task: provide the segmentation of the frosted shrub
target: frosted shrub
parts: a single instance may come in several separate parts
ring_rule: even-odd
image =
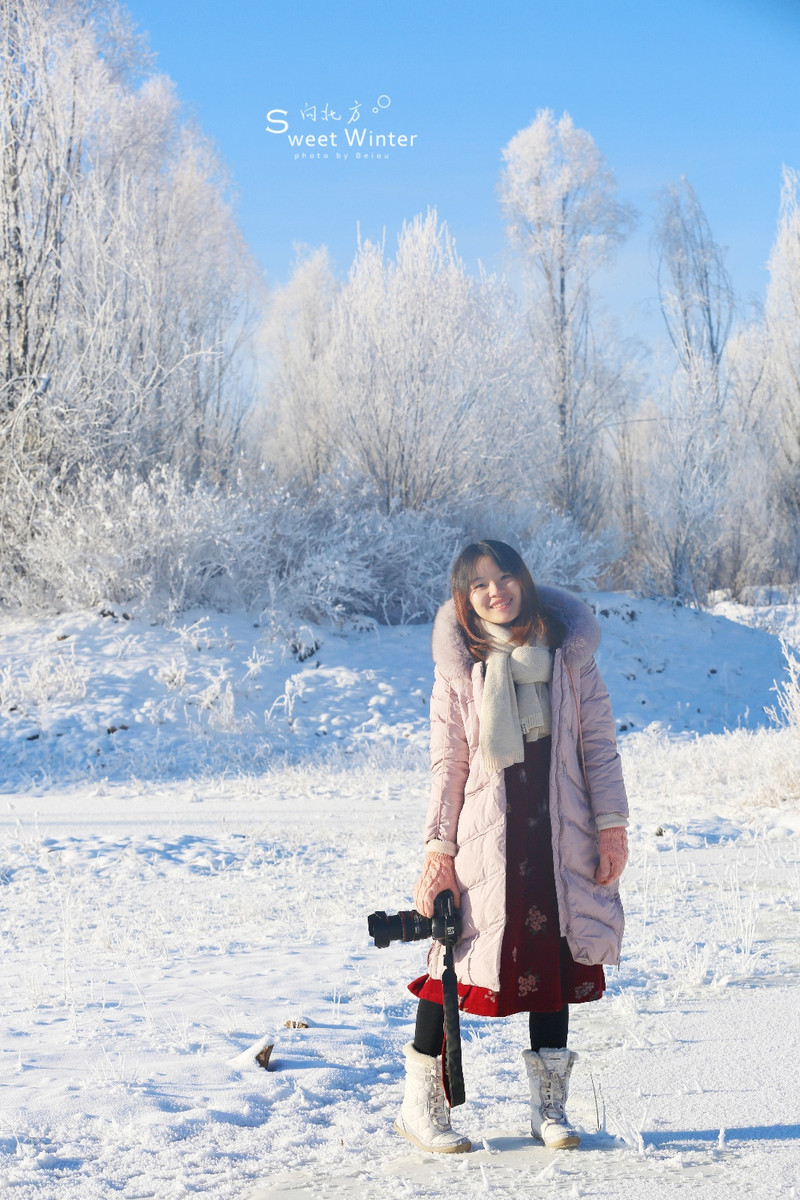
[[[506,502],[482,503],[478,501],[474,509],[464,516],[465,539],[497,538],[517,547],[536,581],[541,583],[590,590],[607,569],[612,557],[611,539],[600,536],[591,536],[582,531],[569,516],[556,512],[545,504],[522,501],[515,506]]]
[[[446,594],[448,569],[462,537],[460,530],[445,520],[422,513],[403,510],[388,514],[377,511],[374,493],[357,485],[339,485],[332,479],[309,495],[293,499],[289,513],[273,500],[270,509],[270,608],[292,612],[310,620],[339,620],[361,613],[385,624],[430,620]]]
[[[39,499],[33,530],[0,564],[0,585],[6,603],[36,609],[52,606],[75,607],[110,602],[148,601],[161,610],[178,611],[204,604],[219,609],[240,607],[269,609],[277,632],[289,633],[299,620],[340,623],[352,614],[366,614],[380,621],[429,620],[442,598],[448,566],[459,540],[458,532],[441,520],[415,513],[379,514],[372,497],[355,488],[323,489],[295,496],[284,490],[224,492],[203,484],[186,485],[177,470],[164,468],[143,480],[125,471],[106,476],[85,471],[71,490],[52,488]]]
[[[88,669],[75,663],[73,645],[67,653],[53,652],[43,654],[29,662],[24,671],[15,666],[6,666],[0,673],[0,704],[7,712],[37,706],[46,707],[49,703],[82,699],[86,692]]]
[[[346,506],[342,509],[335,492],[321,489],[294,495],[285,490],[262,494],[252,493],[247,501],[251,510],[256,515],[264,537],[264,554],[260,565],[261,603],[270,612],[273,628],[290,633],[297,618],[314,622],[326,621],[340,624],[349,614],[366,612],[378,587],[353,514]]]
[[[370,612],[379,621],[389,624],[402,624],[431,620],[447,594],[449,566],[462,541],[461,531],[445,520],[420,512],[402,511],[388,516],[373,514],[365,520],[364,531],[369,537],[373,560],[373,568],[378,586]]]
[[[203,484],[186,485],[177,470],[164,468],[144,480],[120,471],[109,477],[84,473],[73,491],[65,494],[54,490],[39,503],[33,536],[19,551],[21,569],[13,574],[4,563],[2,584],[6,600],[34,607],[55,603],[66,606],[145,600],[172,612],[206,604],[214,608],[271,606],[313,620],[334,619],[353,609],[361,612],[376,587],[347,530],[332,530],[312,508],[296,503],[286,492],[225,492]]]
[[[374,491],[363,483],[332,475],[316,488],[291,492],[240,481],[229,491],[203,483],[187,484],[176,468],[160,468],[144,480],[132,472],[82,472],[71,488],[54,485],[38,498],[33,527],[0,562],[0,586],[5,603],[34,609],[145,601],[156,611],[178,612],[198,606],[265,610],[276,635],[291,640],[302,621],[340,624],[358,615],[387,624],[430,621],[447,593],[449,567],[460,546],[472,536],[498,536],[517,544],[539,580],[588,588],[602,569],[602,543],[587,538],[566,518],[535,506],[509,513],[507,505],[484,514],[480,528],[472,531],[462,516],[406,510],[381,512]]]
[[[661,798],[665,824],[679,824],[694,818],[706,805],[729,806],[750,812],[761,807],[773,808],[800,797],[800,772],[795,734],[788,729],[731,730],[722,734],[710,734],[694,739],[675,739],[655,726],[643,732],[625,735],[620,748],[628,792],[634,797],[649,791]]]
[[[252,522],[242,521],[240,507],[233,499],[201,485],[186,487],[176,470],[161,469],[144,482],[128,472],[116,472],[111,476],[82,474],[75,489],[65,493],[54,488],[39,502],[31,538],[18,551],[18,569],[12,574],[5,560],[1,569],[5,599],[34,608],[53,603],[66,606],[94,605],[104,600],[124,603],[133,599],[160,600],[174,610],[205,603],[217,606],[254,599],[246,593],[254,582],[246,566],[257,550],[258,533]]]
[[[795,734],[800,735],[800,660],[786,639],[781,637],[781,645],[786,664],[786,671],[788,678],[774,684],[773,688],[777,697],[777,704],[768,710],[768,715],[777,724],[791,729]]]
[[[328,545],[309,546],[278,582],[277,591],[281,601],[280,606],[311,621],[341,622],[350,612],[362,612],[369,607],[369,601],[375,590],[375,580],[364,555],[356,551],[347,533],[336,530]]]
[[[535,578],[543,582],[591,591],[606,568],[610,559],[609,542],[601,537],[591,537],[581,531],[569,517],[558,513],[551,513],[522,540],[521,551]]]

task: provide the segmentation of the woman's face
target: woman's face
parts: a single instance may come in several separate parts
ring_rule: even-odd
[[[502,570],[490,556],[483,556],[476,561],[470,584],[469,600],[473,609],[480,618],[493,624],[508,624],[516,620],[520,613],[522,604],[522,587],[520,581],[514,576]]]

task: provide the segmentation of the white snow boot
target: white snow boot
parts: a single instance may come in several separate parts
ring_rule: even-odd
[[[541,1048],[539,1052],[528,1050],[523,1051],[531,1095],[531,1131],[533,1136],[543,1142],[546,1147],[557,1149],[573,1148],[579,1145],[581,1138],[566,1118],[565,1111],[570,1073],[577,1055],[567,1049]]]
[[[454,1133],[450,1123],[450,1112],[441,1077],[441,1059],[420,1053],[414,1047],[412,1042],[403,1047],[406,1058],[406,1076],[404,1097],[400,1113],[394,1123],[395,1129],[422,1150],[439,1153],[459,1153],[471,1150],[471,1141]]]

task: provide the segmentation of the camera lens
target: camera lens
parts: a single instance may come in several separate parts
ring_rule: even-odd
[[[368,915],[368,928],[377,948],[386,948],[392,941],[411,942],[429,938],[431,934],[431,921],[414,910],[408,910],[389,916],[384,912],[376,912]]]

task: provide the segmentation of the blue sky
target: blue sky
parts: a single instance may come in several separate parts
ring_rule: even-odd
[[[653,327],[650,235],[657,188],[686,175],[696,190],[718,241],[728,247],[728,266],[744,301],[762,296],[778,210],[782,163],[800,169],[800,8],[799,0],[528,0],[370,0],[284,0],[232,0],[224,5],[182,0],[128,0],[137,26],[148,32],[158,67],[173,79],[187,110],[215,141],[234,178],[240,227],[271,283],[286,281],[298,244],[327,245],[339,270],[345,272],[355,251],[357,230],[393,245],[402,221],[433,205],[448,223],[467,266],[502,267],[506,246],[496,191],[502,147],[543,108],[570,112],[575,124],[589,131],[616,174],[621,197],[641,211],[639,229],[599,287],[618,315],[641,333]],[[349,127],[415,137],[413,145],[390,148],[387,159],[337,159],[330,143],[327,159],[296,159],[287,134],[266,133],[268,111],[284,110],[292,136],[338,132],[339,147],[356,101],[360,119]],[[316,106],[317,120],[300,116],[304,106]],[[326,105],[342,120],[321,119]]]

